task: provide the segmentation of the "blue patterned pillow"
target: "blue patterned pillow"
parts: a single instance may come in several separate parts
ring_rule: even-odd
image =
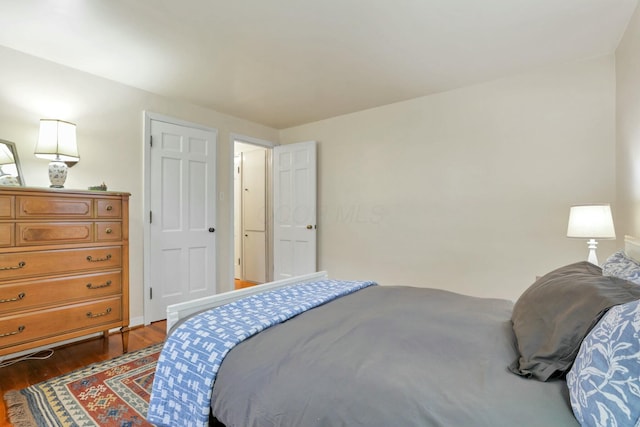
[[[602,267],[603,271],[603,275],[621,278],[635,283],[640,285],[640,264],[626,255],[624,251],[621,250],[610,256],[605,262]]]
[[[572,408],[575,416],[582,426],[640,426],[640,300],[612,307],[608,312],[584,339],[574,363],[566,378],[569,389]]]

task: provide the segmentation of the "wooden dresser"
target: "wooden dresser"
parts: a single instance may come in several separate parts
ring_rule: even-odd
[[[20,187],[0,187],[0,356],[99,332],[107,333],[111,328],[121,328],[123,351],[127,352],[129,317],[128,193],[41,189]]]

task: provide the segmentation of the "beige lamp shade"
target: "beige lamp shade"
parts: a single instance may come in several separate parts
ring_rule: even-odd
[[[599,239],[616,239],[615,231],[610,204],[595,204],[593,205],[571,206],[567,233],[567,237],[576,238]]]
[[[39,138],[36,146],[35,153],[36,157],[52,160],[57,160],[65,162],[69,161],[72,162],[79,160],[76,138],[76,125],[68,122],[52,119],[42,119],[40,122],[40,129]]]

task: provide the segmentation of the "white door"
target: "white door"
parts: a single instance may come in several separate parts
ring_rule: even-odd
[[[273,167],[274,207],[274,280],[286,278],[316,271],[316,141],[283,145],[274,147]]]
[[[234,278],[239,279],[243,279],[241,264],[241,250],[242,246],[241,239],[242,234],[241,221],[241,202],[242,198],[241,165],[242,165],[241,158],[241,153],[234,156]]]
[[[243,279],[256,283],[266,283],[266,247],[267,243],[266,236],[267,232],[266,225],[266,149],[257,149],[249,151],[242,152],[242,196],[243,254],[242,258],[243,266]]]
[[[216,132],[152,119],[150,125],[152,141],[150,152],[150,257],[149,264],[150,288],[147,296],[150,300],[148,306],[150,312],[145,319],[152,321],[166,318],[166,306],[172,304],[215,294],[216,261],[215,252],[215,221],[216,201],[215,174]]]

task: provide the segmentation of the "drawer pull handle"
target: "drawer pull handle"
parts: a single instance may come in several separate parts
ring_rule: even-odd
[[[0,338],[5,337],[16,335],[23,332],[25,330],[25,326],[20,326],[19,325],[18,330],[12,332],[0,334]]]
[[[89,289],[98,289],[107,287],[111,286],[112,282],[113,281],[109,280],[103,284],[94,286],[92,283],[89,283],[85,286]]]
[[[86,315],[87,318],[95,318],[105,316],[109,314],[112,310],[109,306],[104,312],[100,313],[93,314],[92,312],[87,312]]]
[[[110,260],[112,256],[111,254],[107,254],[106,257],[102,258],[98,258],[94,259],[92,256],[88,256],[86,257],[87,261],[92,262],[99,262],[106,261]]]
[[[23,292],[21,292],[18,296],[13,298],[7,299],[0,299],[0,303],[14,302],[17,301],[21,300],[27,295]]]
[[[106,209],[107,211],[111,211],[113,210],[113,206],[112,205],[108,205],[107,207],[106,205]]]
[[[114,231],[110,228],[108,228],[105,230],[106,234],[110,234]]]
[[[5,267],[0,267],[0,271],[9,270],[13,270],[20,269],[26,266],[26,262],[22,261],[20,262],[19,262],[17,266]]]

